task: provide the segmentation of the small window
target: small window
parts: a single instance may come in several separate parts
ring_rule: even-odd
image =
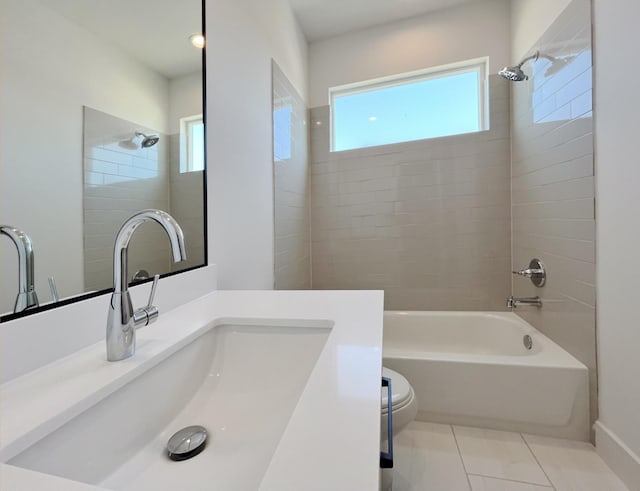
[[[203,171],[205,166],[204,149],[204,139],[205,135],[203,118],[202,114],[183,118],[180,119],[181,133],[181,148],[180,173],[199,171]]]
[[[488,57],[455,64],[330,89],[330,99],[332,115],[332,152],[481,131],[488,128],[485,112],[486,102],[486,82]]]

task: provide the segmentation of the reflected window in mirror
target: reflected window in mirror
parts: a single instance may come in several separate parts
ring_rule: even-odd
[[[205,162],[204,142],[205,136],[203,116],[200,114],[194,116],[186,117],[181,119],[181,152],[180,173],[191,172],[204,170]]]

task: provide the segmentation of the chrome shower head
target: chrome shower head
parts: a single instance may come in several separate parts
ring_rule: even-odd
[[[141,132],[136,132],[135,135],[137,137],[142,137],[143,139],[140,145],[144,148],[148,148],[153,146],[158,143],[158,142],[160,138],[158,135],[147,135]]]
[[[528,61],[532,60],[536,61],[539,56],[539,52],[535,51],[537,52],[521,61],[518,65],[514,66],[508,66],[502,69],[499,73],[499,75],[508,80],[518,82],[528,80],[529,77],[526,75],[522,69],[522,66]]]
[[[499,75],[508,80],[517,82],[521,81],[528,80],[528,77],[519,66],[512,66],[510,67],[506,67],[502,69],[499,73]]]

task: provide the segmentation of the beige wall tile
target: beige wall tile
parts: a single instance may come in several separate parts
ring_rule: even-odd
[[[291,113],[290,122],[273,126],[274,151],[273,159],[274,177],[274,289],[310,289],[311,282],[310,181],[310,173],[316,173],[318,178],[313,192],[319,202],[321,198],[328,200],[336,184],[335,180],[329,180],[329,166],[326,162],[309,168],[309,130],[307,108],[299,95],[274,61],[272,65],[273,91],[273,111],[286,106]],[[318,126],[314,123],[326,121],[328,114],[316,111],[311,117],[313,127],[312,138],[328,137],[328,125]],[[367,202],[364,196],[357,198],[352,198],[348,204]],[[322,155],[316,153],[316,158],[323,159]]]
[[[527,82],[512,86],[513,262],[514,269],[526,268],[530,259],[536,256],[546,264],[549,282],[542,288],[536,288],[526,279],[513,277],[513,292],[515,296],[539,295],[544,300],[542,309],[518,309],[517,313],[571,353],[590,369],[591,383],[591,413],[593,421],[597,418],[595,330],[595,243],[593,147],[593,122],[591,116],[591,64],[590,9],[588,2],[574,2],[543,35],[533,49],[570,61],[554,74],[547,73],[551,62],[542,58],[528,66],[532,74]]]
[[[132,138],[136,129],[151,133],[157,133],[150,129],[141,128],[131,122],[86,107],[84,121],[84,156],[85,174],[93,179],[84,189],[84,287],[86,291],[107,289],[113,287],[113,245],[119,228],[134,213],[147,208],[155,208],[171,212],[169,195],[168,162],[169,143],[167,135],[162,135],[153,152],[143,148],[135,149],[121,145],[122,141]],[[151,275],[171,271],[171,265],[169,244],[160,228],[143,224],[133,238],[129,248],[129,270],[131,277],[137,270],[146,269]]]
[[[510,287],[509,267],[510,245],[510,171],[508,126],[504,123],[502,135],[498,133],[500,125],[495,124],[490,131],[334,153],[313,150],[318,144],[328,149],[328,107],[311,110],[312,188],[313,286],[321,289],[362,288],[377,288],[386,290],[385,309],[401,309],[504,310]],[[494,76],[490,80],[492,122],[503,115],[508,122],[510,86]],[[501,270],[490,269],[499,263]],[[314,126],[316,120],[323,124]]]

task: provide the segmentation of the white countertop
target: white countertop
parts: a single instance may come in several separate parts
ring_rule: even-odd
[[[343,292],[321,291],[295,292],[253,291],[217,291],[161,315],[156,324],[138,331],[137,352],[131,359],[113,363],[107,362],[103,341],[0,386],[0,461],[6,462],[183,347],[223,320],[233,319],[274,320],[281,319],[328,320],[334,323],[330,335],[280,441],[260,486],[260,490],[377,490],[379,469],[380,387],[383,309],[383,292],[347,291]],[[12,484],[8,489],[38,489],[34,483],[42,483],[42,489],[59,489],[60,482],[46,482],[51,476],[4,465],[0,467],[5,485],[8,478]]]

